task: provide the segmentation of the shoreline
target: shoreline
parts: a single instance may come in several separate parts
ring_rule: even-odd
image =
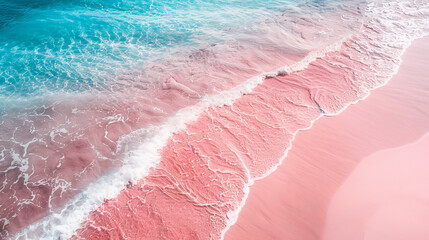
[[[81,222],[75,221],[77,215],[79,219],[84,219],[90,212],[94,211],[103,203],[105,199],[111,199],[116,197],[129,185],[136,184],[140,179],[144,179],[149,173],[148,172],[156,167],[159,163],[160,159],[159,152],[165,147],[172,136],[185,130],[188,124],[193,124],[204,113],[212,109],[224,106],[231,106],[236,101],[245,95],[250,93],[267,79],[271,78],[280,77],[285,73],[289,74],[301,71],[308,67],[311,63],[323,57],[332,52],[338,51],[346,39],[342,40],[310,52],[300,60],[289,65],[285,65],[270,71],[260,73],[231,88],[215,94],[205,96],[198,101],[195,105],[187,106],[179,110],[172,116],[167,119],[162,125],[139,129],[134,131],[118,141],[119,151],[122,145],[126,145],[122,141],[127,142],[141,135],[148,138],[129,154],[128,163],[117,170],[104,175],[95,181],[86,186],[85,190],[73,197],[63,208],[60,212],[66,212],[66,216],[61,216],[61,221],[66,223],[62,226],[73,226],[73,229],[77,229]],[[16,236],[22,236],[32,232],[40,226],[44,226],[46,220],[53,222],[59,215],[48,215],[35,221],[18,231],[13,233]],[[106,194],[93,194],[99,191],[105,192],[106,185],[110,187]],[[67,234],[65,235],[72,235],[67,227],[62,227]],[[80,208],[70,210],[70,206],[78,206],[80,203]],[[139,159],[151,159],[143,163]],[[86,198],[91,195],[96,197]],[[253,181],[258,179],[247,179]],[[73,214],[68,213],[69,210]]]
[[[427,37],[415,40],[403,55],[403,60],[398,73],[391,79],[387,85],[372,92],[368,99],[350,107],[340,115],[319,119],[314,125],[312,129],[298,134],[289,155],[275,173],[265,179],[255,183],[236,224],[232,226],[226,234],[224,239],[237,239],[245,237],[249,239],[257,239],[262,236],[272,239],[278,239],[282,236],[291,236],[291,239],[318,239],[323,229],[324,214],[329,197],[354,168],[360,160],[352,159],[348,161],[326,162],[337,168],[338,173],[329,173],[329,166],[318,166],[316,162],[310,160],[306,161],[303,158],[320,154],[327,158],[332,152],[323,151],[322,149],[314,150],[310,153],[306,150],[306,146],[327,146],[314,138],[318,138],[333,143],[338,143],[350,152],[351,146],[359,140],[353,138],[352,134],[347,133],[347,129],[359,124],[359,120],[365,121],[363,115],[358,121],[352,119],[369,110],[377,112],[383,112],[384,99],[382,95],[385,95],[391,99],[395,97],[392,93],[404,91],[398,82],[402,79],[404,83],[408,73],[414,71],[410,67],[410,61],[422,52],[420,48],[427,48],[427,44],[423,43],[429,38]],[[329,193],[319,192],[314,186],[300,185],[301,175],[305,175],[306,180],[312,179],[314,183],[324,180],[324,182],[333,185]],[[398,108],[402,111],[406,111],[413,99],[418,102],[426,99],[415,97]],[[349,143],[340,143],[341,139],[336,139],[340,130],[344,130],[343,138],[349,138]],[[405,88],[417,89],[415,85],[418,80],[414,79],[414,83],[405,83]],[[319,199],[324,199],[324,204],[317,204],[311,201],[315,197]],[[402,103],[398,100],[391,103],[393,109]],[[374,147],[384,148],[374,140],[370,144]],[[372,123],[366,123],[369,130],[378,126]],[[288,194],[295,194],[293,201],[287,199]],[[322,168],[328,172],[324,177],[320,176]],[[289,222],[281,216],[292,218]],[[347,160],[347,154],[339,155]],[[352,121],[348,124],[343,121],[347,119]],[[309,187],[312,189],[298,189],[303,187]],[[311,211],[304,208],[310,208],[318,213]],[[273,221],[280,223],[272,226]],[[278,199],[270,201],[270,197]],[[316,220],[311,219],[317,214]],[[341,129],[335,129],[339,124]],[[354,149],[354,154],[360,150]],[[332,165],[342,163],[342,166]],[[304,231],[309,232],[309,235],[304,234]],[[398,121],[405,121],[403,117]],[[424,124],[417,119],[417,123]],[[304,171],[313,171],[308,174]],[[298,221],[303,216],[304,220]],[[393,114],[391,110],[386,112]],[[387,141],[389,145],[394,143]],[[319,187],[323,189],[323,183]],[[375,107],[379,103],[379,108]],[[304,203],[299,202],[304,199]],[[429,131],[429,125],[426,130]],[[368,108],[371,104],[373,107]]]
[[[429,6],[423,3],[406,5],[401,2],[370,4],[347,1],[337,4],[306,4],[297,11],[291,8],[289,15],[286,10],[272,21],[262,21],[260,27],[252,28],[247,38],[243,31],[235,41],[207,46],[182,57],[178,55],[160,63],[153,63],[139,71],[126,71],[118,76],[111,76],[119,82],[108,87],[112,94],[94,95],[94,102],[87,99],[46,99],[46,105],[7,115],[1,136],[8,140],[1,154],[6,157],[3,191],[0,197],[6,207],[0,210],[0,238],[69,238],[75,239],[128,238],[179,239],[183,238],[222,239],[228,230],[236,221],[256,180],[265,178],[283,165],[289,165],[290,150],[298,132],[313,132],[313,124],[323,116],[336,116],[352,105],[367,98],[373,90],[388,84],[401,65],[401,58],[413,39],[429,31],[426,12],[418,10]],[[319,162],[304,162],[310,171],[297,172],[296,179],[316,185],[315,193],[321,196],[323,206],[328,206],[327,198],[335,193],[333,186],[350,173],[357,162],[350,158],[344,167],[339,159],[331,163],[328,158]],[[301,146],[307,154],[308,146],[322,146],[322,153],[313,156],[336,155],[326,151],[326,140],[314,145],[309,141]],[[324,210],[317,205],[311,205],[308,214],[315,209],[317,217],[304,223],[321,223]],[[323,181],[315,181],[314,175],[319,172],[327,173],[328,178]],[[349,122],[360,126],[360,118],[369,112],[365,112]],[[303,208],[305,203],[312,203],[313,197],[300,202]],[[324,230],[310,229],[310,234]],[[333,146],[345,144],[339,140]],[[291,166],[300,171],[302,166]]]

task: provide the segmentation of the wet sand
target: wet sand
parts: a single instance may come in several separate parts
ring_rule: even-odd
[[[363,159],[380,150],[402,146],[413,142],[429,132],[429,80],[429,74],[426,70],[429,62],[429,38],[423,38],[413,42],[404,55],[400,70],[387,85],[372,92],[368,98],[350,107],[339,115],[332,117],[325,117],[317,121],[310,130],[300,132],[293,143],[293,147],[281,166],[273,173],[264,179],[256,182],[251,188],[250,194],[237,222],[226,234],[225,239],[229,240],[238,239],[279,239],[304,240],[321,239],[325,230],[325,217],[332,198],[337,191]],[[380,172],[380,179],[385,175],[389,172]],[[385,224],[376,219],[377,224]]]

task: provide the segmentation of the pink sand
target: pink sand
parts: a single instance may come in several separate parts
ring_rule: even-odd
[[[363,158],[380,150],[404,145],[415,141],[429,131],[429,73],[427,69],[429,62],[429,38],[423,38],[415,41],[406,52],[399,72],[386,86],[372,92],[367,99],[352,106],[338,116],[323,118],[316,122],[309,131],[300,132],[293,143],[292,149],[283,163],[274,173],[253,185],[250,194],[237,222],[226,234],[225,240],[246,239],[264,239],[311,240],[321,239],[324,231],[326,213],[332,197]],[[337,228],[352,226],[354,221],[344,222],[340,225],[333,223],[346,214],[339,206],[332,205],[326,228],[326,236]],[[381,228],[403,223],[400,218],[397,222],[384,222],[389,206],[385,206],[371,221],[373,233]],[[365,196],[373,194],[363,188],[354,201],[356,207],[349,210],[353,213],[359,212],[364,205],[360,205]],[[379,179],[392,177],[387,170],[377,174]],[[417,224],[427,219],[427,215],[415,214]],[[402,186],[406,183],[414,183],[415,178],[401,178]],[[422,211],[422,205],[409,206],[411,211]],[[429,175],[421,175],[421,181],[428,181]],[[325,238],[328,239],[362,239],[364,238]],[[422,165],[424,160],[412,159]],[[349,193],[353,190],[345,187]],[[406,170],[413,171],[411,166]],[[421,229],[416,224],[415,229]],[[397,161],[404,161],[403,157]],[[407,217],[413,213],[406,213]],[[335,197],[332,204],[336,203]]]
[[[328,209],[323,239],[330,240],[357,240],[361,239],[370,240],[425,240],[429,239],[429,178],[428,174],[429,164],[429,134],[424,139],[416,143],[393,149],[378,152],[364,159],[335,194]]]

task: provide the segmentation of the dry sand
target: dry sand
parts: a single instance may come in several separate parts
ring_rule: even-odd
[[[428,174],[429,166],[429,135],[426,135],[421,141],[397,148],[378,152],[364,159],[335,194],[328,209],[323,239],[330,240],[357,240],[361,239],[370,240],[429,240],[429,178]]]

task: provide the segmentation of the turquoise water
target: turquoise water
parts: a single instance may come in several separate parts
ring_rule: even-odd
[[[192,49],[202,44],[211,44],[221,42],[234,37],[234,32],[231,28],[247,29],[251,27],[254,21],[281,12],[287,1],[247,1],[243,0],[223,1],[179,1],[155,0],[151,1],[123,0],[73,0],[0,0],[0,99],[5,103],[36,96],[41,96],[58,92],[80,92],[96,88],[101,89],[111,81],[114,81],[114,76],[128,69],[141,69],[148,60],[156,58],[160,59],[168,58],[171,54]]]

